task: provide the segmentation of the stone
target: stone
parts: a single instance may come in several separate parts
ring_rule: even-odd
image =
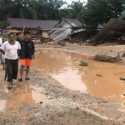
[[[125,77],[122,77],[119,79],[125,81]]]
[[[101,77],[103,76],[100,74],[96,74],[96,76]]]
[[[82,66],[88,66],[88,63],[83,60],[81,60],[79,65]]]
[[[120,55],[117,53],[106,53],[104,54],[98,54],[93,58],[97,61],[109,62],[113,63],[116,62],[120,62],[121,60]]]
[[[42,100],[40,103],[41,104],[43,104]]]

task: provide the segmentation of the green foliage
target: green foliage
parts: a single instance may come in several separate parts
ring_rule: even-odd
[[[110,18],[114,18],[114,17],[116,18],[120,16],[122,11],[125,9],[125,0],[88,0],[87,4],[85,5],[84,3],[80,2],[73,2],[69,7],[69,9],[65,9],[61,11],[61,13],[62,17],[66,17],[75,18],[79,19],[83,24],[83,26],[89,31],[94,31],[98,28],[96,27],[100,24],[103,24],[108,22]]]
[[[121,13],[124,9],[123,3],[124,5],[124,0],[88,0],[88,4],[84,7],[83,12],[83,20],[85,21],[86,27],[89,30],[96,29],[98,25],[98,24],[102,24],[107,22],[110,18],[119,17]]]
[[[7,26],[8,25],[6,21],[0,21],[0,28],[3,28]]]
[[[23,18],[40,19],[58,19],[59,17],[59,8],[63,5],[63,1],[61,0],[0,0],[0,19],[6,19],[8,17],[19,17]]]
[[[111,18],[120,16],[122,11],[125,9],[125,0],[88,0],[87,4],[85,6],[84,2],[74,2],[65,9],[60,9],[60,7],[64,4],[64,0],[0,0],[0,20],[4,20],[8,17],[24,18],[39,19],[58,19],[66,17],[67,18],[74,18],[78,19],[82,22],[84,27],[86,27],[87,30],[94,30],[97,28],[98,24],[102,24],[105,23]],[[123,12],[122,15],[125,15]]]
[[[82,2],[72,2],[72,4],[67,7],[69,8],[65,9],[62,9],[60,12],[62,17],[66,17],[71,18],[81,19],[81,15],[83,10],[83,6],[84,7]]]

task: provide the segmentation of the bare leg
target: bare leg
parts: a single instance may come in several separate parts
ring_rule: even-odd
[[[27,80],[31,80],[29,78],[29,74],[30,68],[28,65],[26,68],[26,75],[25,79]]]
[[[24,68],[26,68],[22,65],[20,66],[19,75],[19,81],[22,81],[24,73]]]

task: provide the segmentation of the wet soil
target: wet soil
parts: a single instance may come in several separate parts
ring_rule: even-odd
[[[124,95],[125,89],[125,81],[120,80],[120,77],[125,76],[125,65],[121,64],[116,64],[100,62],[97,62],[90,59],[83,54],[78,54],[70,52],[62,51],[64,50],[49,48],[51,49],[42,49],[39,54],[36,58],[37,58],[34,62],[34,66],[38,69],[39,69],[43,72],[49,75],[60,83],[65,87],[71,90],[80,91],[78,92],[86,93],[92,96],[100,97],[105,99],[124,103],[125,99]],[[80,63],[82,61],[86,62],[89,66],[81,66]]]
[[[111,102],[104,99],[100,99],[100,97],[108,99],[109,95],[114,95],[115,92],[119,96],[123,93],[124,89],[124,85],[123,81],[119,81],[118,76],[121,76],[121,70],[125,67],[123,65],[115,64],[110,64],[105,63],[101,65],[90,60],[86,59],[88,63],[88,67],[83,67],[79,66],[79,62],[82,58],[83,61],[83,56],[76,54],[69,53],[65,53],[61,51],[56,51],[56,49],[52,55],[50,50],[43,50],[42,52],[38,52],[35,60],[34,61],[31,73],[31,80],[27,82],[27,81],[20,83],[16,82],[16,86],[12,90],[8,91],[6,88],[6,84],[4,80],[4,73],[1,67],[0,68],[1,73],[0,78],[1,79],[0,86],[0,125],[70,125],[68,124],[77,125],[124,125],[124,121],[125,121],[124,117],[125,113],[124,114],[125,109],[124,105],[121,105],[121,102],[123,102],[123,97],[119,100],[117,97],[113,98],[111,96]],[[114,82],[114,88],[112,88],[112,83],[108,86],[107,84],[110,83],[111,78],[107,77],[110,76],[118,82]],[[107,95],[101,87],[102,82],[106,84],[103,86],[104,90],[107,91]],[[93,79],[97,79],[97,84],[93,83]],[[109,92],[109,87],[113,91]],[[108,78],[108,81],[105,81],[106,77]],[[67,80],[69,81],[66,84],[65,81]],[[91,68],[94,69],[89,72]],[[101,89],[101,90],[96,92],[95,91]],[[55,56],[56,53],[59,56]],[[105,72],[109,69],[111,69],[107,72]],[[97,96],[98,98],[91,96]],[[113,72],[111,74],[110,70]],[[122,73],[124,76],[124,71]],[[66,78],[63,76],[67,76]]]

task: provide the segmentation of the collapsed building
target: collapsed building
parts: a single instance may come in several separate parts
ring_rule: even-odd
[[[34,39],[36,38],[41,40],[42,41],[46,40],[44,39],[49,39],[49,35],[48,33],[58,22],[58,20],[34,20],[30,19],[16,18],[9,18],[7,19],[8,25],[8,27],[6,29],[7,32],[23,32],[25,30],[30,30]]]
[[[84,29],[82,29],[82,24],[76,19],[70,19],[54,20],[34,20],[28,19],[12,18],[8,18],[7,20],[8,24],[8,27],[5,29],[9,32],[23,32],[25,30],[29,30],[31,31],[33,36],[38,37],[42,40],[40,41],[44,41],[46,40],[51,41],[49,40],[57,41],[61,41],[67,39],[71,39],[74,34],[76,34],[75,37],[77,37],[79,33],[84,32]]]
[[[82,26],[81,22],[76,19],[61,19],[63,20],[59,21],[57,25],[55,25],[55,27],[51,30],[50,34],[50,38],[54,40],[55,41],[61,41],[67,39],[71,39],[74,34],[77,34],[82,32],[85,31],[82,27]]]
[[[103,25],[98,25],[96,32],[90,31],[89,32],[84,28],[83,27],[80,21],[76,19],[70,19],[64,18],[60,20],[33,20],[29,19],[13,18],[8,18],[7,20],[8,26],[6,29],[7,32],[21,32],[27,29],[31,31],[32,31],[33,37],[36,38],[41,39],[39,40],[43,42],[46,41],[58,41],[56,42],[62,41],[68,39],[68,41],[73,42],[79,42],[77,43],[84,42],[88,42],[98,44],[115,40],[125,41],[125,33],[124,35],[125,29],[125,21],[123,17],[119,17],[121,18],[116,18],[110,19],[108,23]]]

